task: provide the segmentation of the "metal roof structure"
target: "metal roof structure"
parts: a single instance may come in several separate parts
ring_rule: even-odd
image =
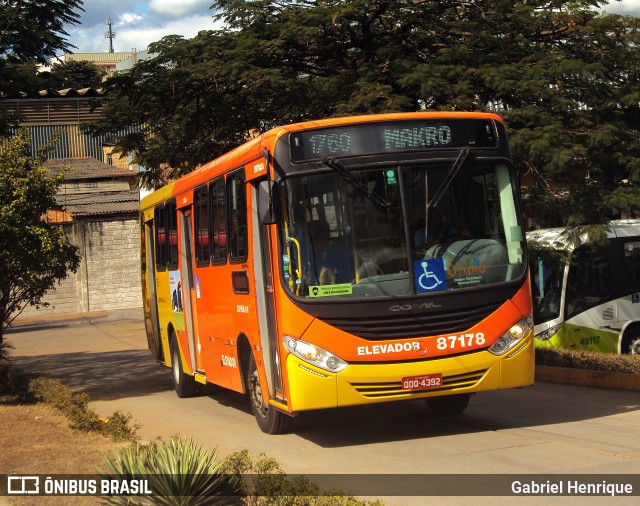
[[[139,205],[139,191],[135,189],[133,190],[125,190],[118,192],[103,192],[87,194],[80,194],[70,195],[58,194],[55,201],[66,211],[75,217],[82,217],[106,215],[137,213]]]
[[[55,176],[63,172],[65,173],[65,180],[88,179],[123,178],[135,178],[136,174],[134,171],[106,164],[92,157],[81,157],[79,158],[73,158],[51,159],[47,160],[44,165],[51,174]]]
[[[53,177],[64,172],[64,182],[61,186],[56,197],[56,202],[61,208],[74,217],[81,217],[136,213],[139,206],[139,191],[136,184],[136,173],[132,171],[105,164],[94,158],[86,157],[82,158],[52,159],[45,162],[45,167]]]

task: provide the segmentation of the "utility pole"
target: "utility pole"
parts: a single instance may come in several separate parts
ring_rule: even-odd
[[[109,39],[109,48],[108,52],[110,53],[114,53],[113,44],[113,40],[116,36],[116,32],[112,30],[112,25],[110,15],[107,19],[106,23],[107,27],[107,31],[105,33],[105,38]]]

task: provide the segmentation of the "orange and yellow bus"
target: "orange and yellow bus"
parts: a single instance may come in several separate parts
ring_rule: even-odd
[[[292,418],[301,411],[423,398],[432,410],[452,414],[465,409],[472,393],[531,385],[534,379],[532,304],[519,202],[505,126],[499,116],[483,113],[431,113],[425,112],[326,119],[275,128],[156,191],[141,201],[143,295],[148,345],[155,359],[171,368],[178,397],[194,395],[209,383],[247,394],[260,429],[271,434],[286,430]]]

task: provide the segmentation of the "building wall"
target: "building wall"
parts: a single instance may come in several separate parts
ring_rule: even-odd
[[[114,146],[107,146],[103,145],[103,158],[100,160],[105,163],[112,166],[124,169],[133,169],[134,165],[130,161],[129,156],[125,156],[119,153],[114,153]]]
[[[138,221],[135,217],[121,217],[123,218],[98,221],[76,221],[63,226],[71,242],[79,247],[82,258],[77,272],[70,275],[44,297],[44,301],[49,302],[51,306],[39,310],[34,307],[27,307],[20,316],[29,317],[47,314],[54,314],[124,308],[141,306],[140,255],[140,235]]]

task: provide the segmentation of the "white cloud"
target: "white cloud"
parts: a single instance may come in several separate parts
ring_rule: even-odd
[[[195,37],[199,31],[219,29],[220,23],[214,24],[211,12],[205,9],[201,14],[189,15],[175,19],[168,16],[153,15],[149,12],[136,13],[130,11],[120,15],[117,22],[114,20],[113,26],[116,34],[113,43],[115,52],[125,52],[135,49],[139,51],[145,50],[150,43],[158,41],[168,35],[177,34],[187,39]],[[103,19],[98,17],[101,21],[68,28],[70,42],[77,47],[73,52],[108,52],[108,42],[105,38],[106,26]],[[206,4],[212,0],[206,0]]]
[[[149,0],[149,9],[160,14],[178,17],[184,16],[188,14],[197,12],[202,13],[209,12],[209,8],[213,2],[209,0]]]
[[[139,51],[145,50],[150,43],[158,41],[165,36],[172,34],[177,34],[183,36],[186,40],[195,37],[200,30],[211,30],[215,28],[211,16],[206,15],[204,16],[191,16],[170,22],[157,27],[132,26],[123,26],[118,29],[114,45],[116,51],[128,51],[134,48]]]
[[[143,16],[136,13],[131,12],[120,15],[119,20],[119,25],[125,25],[136,24],[143,20]]]

